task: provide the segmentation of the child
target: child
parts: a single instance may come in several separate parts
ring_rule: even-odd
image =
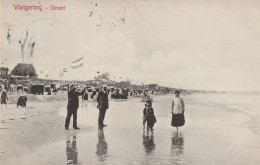
[[[145,106],[144,110],[143,111],[143,125],[145,129],[145,124],[147,121],[147,128],[149,127],[152,131],[152,129],[154,125],[155,122],[156,124],[156,118],[154,114],[154,109],[153,111],[151,100],[147,100]]]

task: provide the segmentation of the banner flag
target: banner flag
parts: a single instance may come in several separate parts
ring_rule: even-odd
[[[71,67],[72,69],[76,69],[82,67],[83,65],[83,57],[80,58],[72,62]]]

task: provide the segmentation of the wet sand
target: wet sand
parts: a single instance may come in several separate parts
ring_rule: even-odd
[[[106,115],[105,122],[108,126],[102,130],[98,130],[97,123],[98,111],[94,102],[87,103],[87,106],[80,107],[78,111],[78,125],[82,130],[72,130],[66,131],[64,128],[64,122],[66,114],[66,97],[62,97],[50,99],[43,99],[37,103],[33,102],[28,102],[28,107],[17,109],[14,104],[9,105],[8,109],[1,109],[0,138],[0,164],[114,164],[206,164],[260,164],[260,160],[259,153],[260,149],[259,128],[259,113],[251,113],[232,108],[222,101],[216,101],[206,102],[205,100],[212,96],[202,95],[189,95],[183,97],[186,104],[186,110],[185,114],[186,124],[178,131],[169,125],[171,121],[170,106],[171,96],[155,96],[153,105],[157,121],[152,132],[143,131],[142,120],[142,111],[144,107],[144,103],[137,98],[132,98],[126,101],[120,101],[110,100],[110,107]]]

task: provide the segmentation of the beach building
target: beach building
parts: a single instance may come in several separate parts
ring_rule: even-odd
[[[32,64],[19,63],[19,65],[18,63],[12,71],[11,70],[10,76],[13,77],[24,77],[37,78],[38,74],[37,76],[36,71]]]
[[[126,87],[130,87],[131,85],[131,81],[119,81],[121,82],[117,82],[116,81],[115,86],[119,88]]]

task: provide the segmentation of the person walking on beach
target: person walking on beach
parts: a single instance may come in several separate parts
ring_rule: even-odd
[[[143,127],[145,130],[145,125],[147,122],[147,132],[149,128],[151,130],[152,130],[154,125],[156,122],[156,118],[154,114],[154,111],[152,107],[152,103],[151,100],[147,100],[145,106],[145,108],[143,110]]]
[[[103,122],[105,117],[106,111],[109,108],[108,95],[107,87],[103,86],[102,90],[98,93],[97,100],[97,104],[98,102],[97,108],[99,109],[98,124],[99,128],[107,126],[106,124],[105,126]]]
[[[178,90],[175,91],[175,96],[172,101],[172,119],[171,124],[172,126],[177,128],[177,132],[178,131],[178,127],[183,126],[185,124],[185,120],[184,115],[185,107],[183,99],[178,95],[180,95],[180,91]]]
[[[7,94],[5,89],[4,89],[1,94],[1,107],[2,109],[2,104],[6,104],[5,105],[7,109],[7,101],[8,99]]]
[[[68,98],[67,111],[67,115],[65,123],[65,129],[68,130],[69,130],[69,125],[71,116],[73,115],[73,128],[75,129],[81,129],[79,128],[78,128],[77,123],[77,110],[79,106],[79,95],[83,95],[84,94],[84,90],[83,90],[80,92],[76,91],[76,89],[74,85],[72,84],[70,87],[70,89],[68,93]]]

